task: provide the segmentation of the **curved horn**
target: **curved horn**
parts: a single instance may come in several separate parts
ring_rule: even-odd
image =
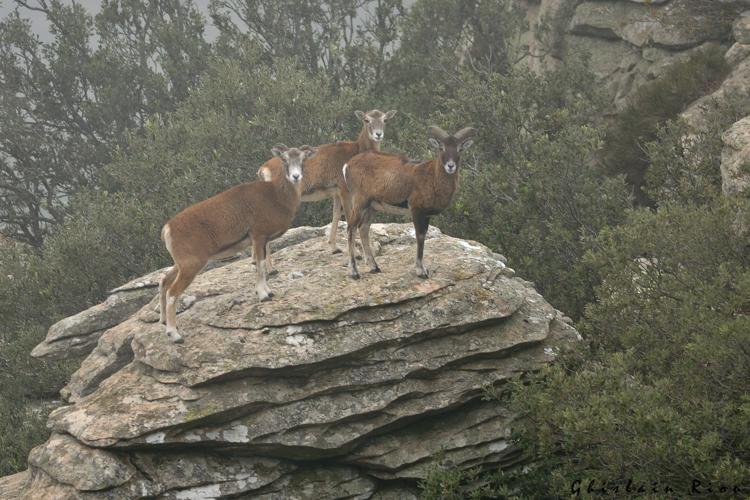
[[[454,136],[458,142],[462,142],[469,138],[477,134],[477,129],[470,127],[465,127],[454,134]]]
[[[439,127],[432,125],[434,126],[430,126],[429,130],[430,136],[439,140],[443,143],[449,136],[449,134]]]

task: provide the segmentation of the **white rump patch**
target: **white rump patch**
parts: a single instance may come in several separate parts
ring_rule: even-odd
[[[165,242],[165,245],[170,254],[172,254],[172,243],[171,232],[170,228],[168,224],[166,224],[163,229],[163,238]]]
[[[260,170],[260,177],[264,180],[262,181],[268,182],[272,181],[272,174],[269,168],[265,167],[261,167]]]

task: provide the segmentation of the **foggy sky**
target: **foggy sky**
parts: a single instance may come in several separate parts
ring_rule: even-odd
[[[33,31],[40,36],[41,41],[50,41],[51,37],[44,14],[39,12],[29,10],[22,6],[18,6],[22,16],[23,17],[31,20]],[[211,24],[208,14],[208,8],[209,0],[193,0],[194,5],[201,10],[206,20],[206,26],[205,33],[206,37],[210,42],[216,37],[216,31]],[[63,0],[64,3],[69,4],[76,3],[85,7],[90,13],[95,14],[99,11],[101,3],[99,0]],[[16,1],[10,0],[0,0],[0,19],[4,18],[17,7]],[[28,0],[29,5],[34,5],[36,0]]]

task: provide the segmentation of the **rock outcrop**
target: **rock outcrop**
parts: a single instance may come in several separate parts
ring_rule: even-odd
[[[166,339],[156,311],[155,274],[113,293],[135,290],[152,298],[134,314],[110,313],[106,306],[86,312],[84,322],[64,322],[53,327],[41,353],[61,357],[66,347],[75,357],[95,345],[64,391],[69,404],[54,411],[49,418],[50,440],[31,451],[28,471],[0,479],[0,499],[76,498],[330,498],[415,498],[417,485],[436,464],[437,457],[455,467],[514,467],[522,455],[507,439],[515,416],[500,402],[482,398],[489,387],[501,391],[508,380],[548,363],[581,338],[563,315],[544,301],[531,284],[514,276],[502,257],[477,243],[451,238],[431,228],[426,245],[426,264],[433,274],[426,281],[413,276],[414,240],[411,224],[372,225],[374,245],[383,271],[352,282],[347,273],[345,257],[329,254],[322,228],[295,230],[275,257],[279,274],[271,278],[277,296],[270,302],[258,303],[251,285],[255,271],[250,259],[240,259],[202,273],[192,284],[177,320],[186,342],[177,346]],[[81,337],[89,329],[91,339],[60,345],[60,339]]]
[[[726,52],[725,57],[732,66],[732,70],[716,90],[691,103],[681,115],[688,125],[695,130],[708,130],[711,117],[718,113],[723,114],[730,113],[742,116],[750,113],[750,56],[750,45],[736,43]]]
[[[581,53],[591,54],[591,68],[611,97],[614,111],[622,108],[633,93],[643,84],[658,77],[672,63],[707,45],[718,44],[728,48],[733,38],[740,45],[748,44],[748,18],[743,14],[750,2],[739,0],[525,0],[531,30],[526,37],[532,57],[526,59],[527,64],[541,72]],[[732,66],[744,59],[747,54],[738,47],[727,58]]]
[[[554,68],[582,53],[590,57],[590,68],[610,97],[611,107],[604,113],[611,117],[624,110],[637,90],[650,81],[664,77],[675,63],[685,61],[701,50],[723,54],[730,73],[714,86],[705,89],[705,94],[688,104],[679,116],[693,132],[713,131],[718,117],[740,119],[721,133],[724,146],[721,166],[722,188],[724,195],[738,204],[735,228],[738,234],[750,235],[750,204],[748,200],[750,176],[747,164],[749,138],[748,123],[750,111],[750,0],[523,0],[531,30],[523,37],[531,55],[521,62],[539,73]]]
[[[750,185],[750,115],[737,122],[722,135],[722,140],[725,145],[722,154],[721,168],[723,193],[727,196],[735,196],[747,192]]]
[[[35,357],[50,359],[61,359],[87,355],[94,349],[103,332],[124,321],[146,304],[152,300],[165,269],[161,269],[111,290],[104,302],[73,316],[64,319],[55,324],[49,329],[46,339],[34,348],[31,355]],[[292,229],[272,243],[272,252],[289,246],[323,234],[325,228],[300,227]],[[236,260],[238,258],[232,258],[221,261],[209,263],[206,270],[217,268]],[[181,309],[187,308],[194,297],[188,295],[182,299]]]
[[[736,208],[736,214],[733,226],[736,233],[744,237],[750,236],[750,116],[745,116],[734,124],[721,135],[724,146],[722,151],[721,162],[722,191],[725,197],[733,201]]]
[[[670,50],[682,50],[695,47],[707,41],[719,41],[726,37],[739,11],[727,6],[717,7],[716,2],[695,0],[672,0],[668,2],[650,3],[614,0],[583,1],[576,9],[569,30],[573,34],[625,41],[637,48],[655,47]]]

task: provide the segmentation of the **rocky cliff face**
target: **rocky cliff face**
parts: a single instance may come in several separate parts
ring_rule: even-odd
[[[156,313],[156,275],[146,276],[114,291],[106,303],[53,326],[46,341],[35,350],[35,356],[88,355],[64,391],[68,404],[54,411],[49,420],[52,437],[29,454],[29,470],[0,480],[0,498],[223,498],[414,498],[417,484],[439,460],[456,467],[511,467],[520,461],[520,452],[507,441],[514,417],[500,402],[483,400],[484,389],[494,387],[501,391],[508,379],[543,365],[580,338],[563,316],[504,264],[503,257],[476,243],[451,238],[432,228],[426,244],[426,263],[434,273],[427,281],[413,276],[414,239],[411,224],[373,225],[374,244],[384,273],[349,280],[344,256],[328,254],[322,228],[295,228],[281,243],[276,260],[280,273],[270,281],[277,295],[272,302],[257,303],[252,285],[254,272],[250,259],[240,259],[202,273],[190,287],[178,318],[186,343],[177,346],[166,339]]]
[[[710,116],[717,110],[724,112],[728,109],[742,118],[724,132],[722,136],[725,146],[722,156],[721,172],[723,193],[728,197],[743,200],[750,192],[749,148],[750,139],[750,0],[524,0],[531,29],[526,38],[532,56],[525,60],[536,71],[545,71],[584,51],[591,56],[591,67],[602,85],[610,94],[612,114],[623,108],[637,89],[647,82],[661,77],[673,63],[687,58],[693,53],[713,46],[722,49],[731,71],[720,85],[687,106],[681,117],[695,130],[708,130]],[[749,234],[748,217],[750,206],[738,211],[736,227],[742,233]]]
[[[644,83],[660,76],[670,64],[709,44],[721,45],[728,50],[733,43],[747,44],[748,28],[737,27],[743,12],[750,7],[750,1],[744,0],[525,0],[531,27],[527,40],[533,57],[527,60],[534,69],[543,70],[561,63],[581,52],[590,53],[593,70],[611,96],[614,110],[624,106],[629,96]],[[733,67],[747,56],[747,51],[734,47],[728,58]]]

